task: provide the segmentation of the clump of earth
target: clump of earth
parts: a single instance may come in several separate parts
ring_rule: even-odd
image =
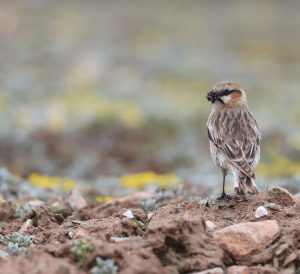
[[[144,203],[152,195],[138,194],[121,198],[108,203],[94,204],[85,201],[80,193],[76,193],[79,203],[70,205],[70,197],[51,197],[46,202],[30,201],[30,196],[19,203],[29,205],[29,210],[21,214],[17,214],[16,205],[7,201],[0,204],[1,229],[0,234],[0,265],[1,273],[50,273],[54,274],[75,273],[108,274],[112,273],[133,274],[143,273],[156,274],[225,273],[299,273],[300,267],[300,200],[282,188],[273,188],[266,193],[250,196],[229,196],[225,199],[210,199],[192,200],[179,196],[166,198],[157,202],[151,211],[145,211]]]

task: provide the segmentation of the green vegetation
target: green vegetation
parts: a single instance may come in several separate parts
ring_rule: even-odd
[[[96,260],[96,264],[90,271],[91,274],[113,274],[117,273],[118,269],[118,267],[116,266],[114,261],[109,259],[105,260],[99,257],[97,257]]]
[[[140,228],[144,231],[146,231],[146,230],[148,226],[148,222],[144,223],[140,221],[137,220],[136,222],[139,228]]]
[[[19,256],[25,255],[27,252],[27,247],[29,247],[34,241],[35,236],[23,234],[25,233],[14,232],[5,236],[1,235],[0,239],[0,243],[1,243],[7,246],[4,248],[4,252],[5,252],[10,255],[14,255]]]
[[[90,240],[84,239],[76,241],[70,248],[70,251],[74,254],[76,263],[79,267],[83,265],[85,261],[87,255],[93,251],[93,247],[89,241]]]

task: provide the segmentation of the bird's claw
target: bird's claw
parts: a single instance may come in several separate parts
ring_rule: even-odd
[[[244,189],[241,187],[236,187],[235,186],[234,191],[237,195],[245,195]]]
[[[219,198],[218,196],[218,200],[229,200],[230,196],[225,193],[224,191]]]

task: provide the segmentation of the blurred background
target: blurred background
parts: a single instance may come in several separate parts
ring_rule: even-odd
[[[0,164],[4,178],[10,172],[13,176],[27,180],[36,186],[50,187],[65,184],[67,189],[75,184],[96,189],[103,197],[119,195],[154,185],[166,187],[177,183],[191,194],[202,195],[218,194],[221,190],[221,175],[211,162],[206,131],[206,121],[210,111],[210,104],[204,98],[215,82],[222,80],[231,80],[239,83],[247,92],[249,104],[257,119],[263,136],[261,165],[257,168],[259,188],[265,190],[272,185],[283,185],[294,193],[300,192],[300,91],[299,17],[300,1],[181,1],[177,0],[153,1],[100,1],[0,0]],[[231,192],[232,186],[229,178],[227,188]]]

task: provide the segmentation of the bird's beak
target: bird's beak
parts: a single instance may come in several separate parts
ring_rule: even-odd
[[[216,100],[216,97],[213,90],[211,91],[209,91],[206,97],[208,101],[212,102],[213,104]]]

